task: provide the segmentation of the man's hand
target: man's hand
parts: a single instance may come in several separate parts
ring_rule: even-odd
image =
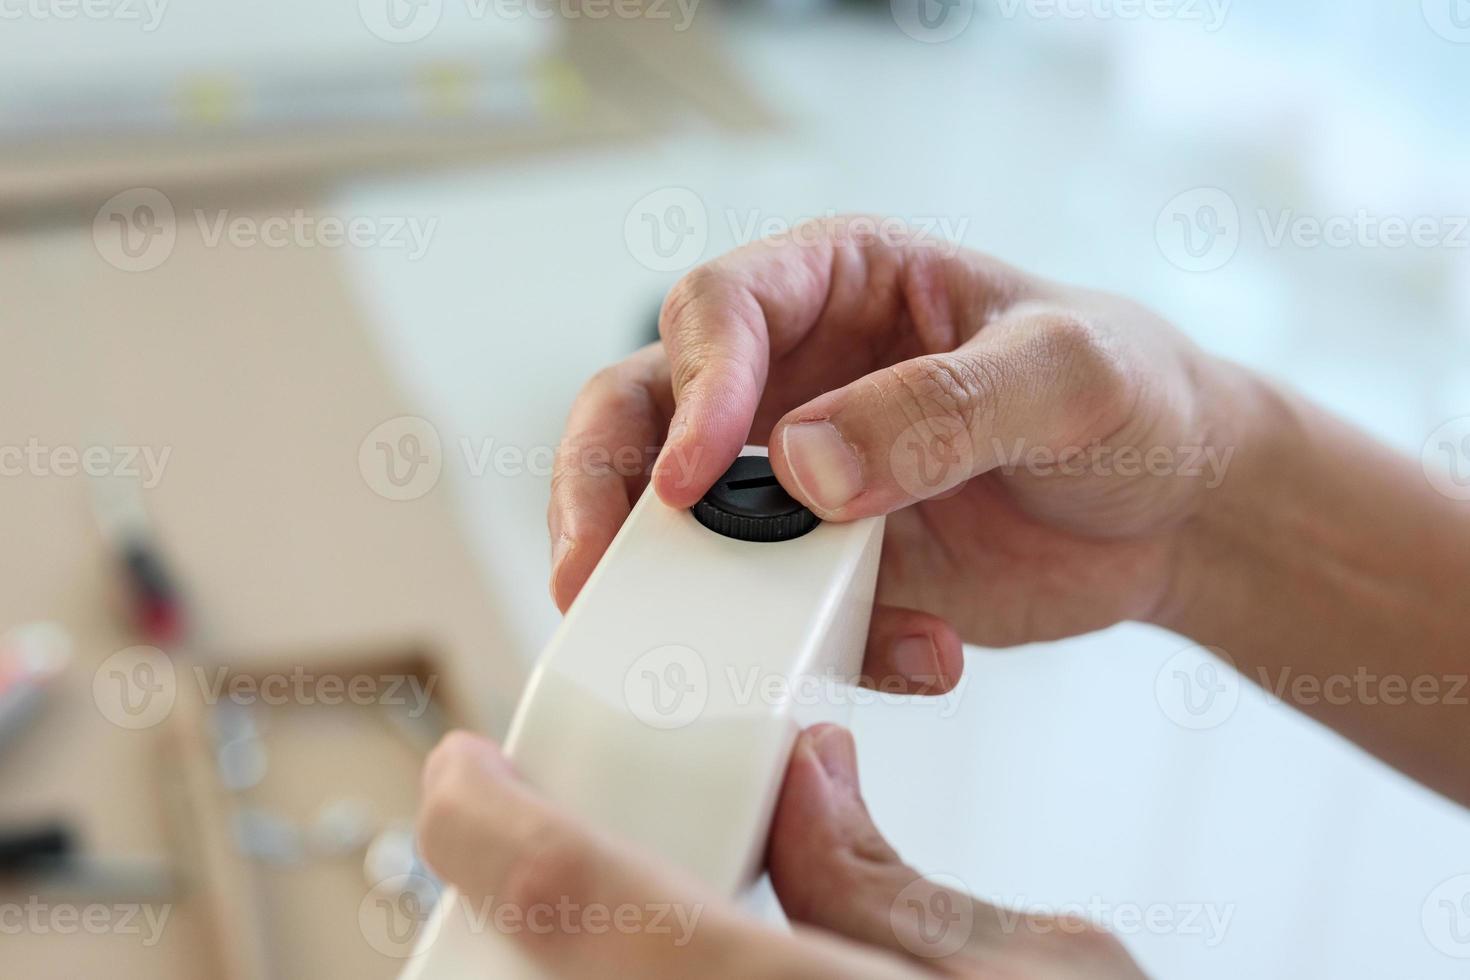
[[[1236,373],[1207,356],[1149,311],[1114,296],[1047,283],[972,252],[896,246],[854,236],[842,220],[824,224],[822,234],[755,243],[691,272],[671,290],[661,315],[662,342],[595,376],[573,407],[548,515],[555,550],[552,592],[561,609],[569,606],[621,524],[643,483],[583,466],[591,454],[666,442],[651,477],[658,495],[671,506],[691,507],[749,442],[769,442],[772,464],[783,486],[826,519],[844,520],[890,513],[867,675],[939,675],[950,688],[962,669],[958,639],[992,647],[1062,637],[1132,619],[1149,620],[1169,603],[1181,527],[1199,510],[1208,486],[1222,478],[1233,435],[1227,399],[1240,384]]]
[[[1008,912],[925,880],[901,860],[873,825],[860,795],[853,742],[845,729],[821,725],[802,734],[793,753],[774,822],[768,857],[772,883],[796,929],[792,934],[759,922],[662,862],[603,835],[552,807],[516,779],[508,762],[490,741],[461,732],[448,735],[427,762],[418,837],[427,862],[459,890],[488,929],[503,921],[519,924],[506,934],[555,976],[600,978],[607,976],[757,980],[762,977],[919,978],[935,975],[1043,980],[1140,980],[1140,973],[1116,940],[1085,922]]]
[[[773,468],[785,488],[829,520],[890,513],[864,674],[887,690],[948,691],[962,672],[961,640],[994,647],[1070,636],[1127,620],[1152,621],[1223,652],[1248,676],[1426,784],[1470,805],[1470,713],[1465,712],[1464,594],[1470,579],[1470,515],[1464,502],[1439,495],[1415,464],[1250,373],[1205,354],[1151,312],[1116,296],[1049,283],[972,252],[884,244],[837,220],[748,246],[688,274],[670,292],[661,315],[662,342],[595,376],[575,403],[555,477],[549,519],[554,547],[552,592],[561,609],[570,605],[646,483],[585,462],[664,443],[651,482],[670,506],[690,507],[749,442],[768,441]]]

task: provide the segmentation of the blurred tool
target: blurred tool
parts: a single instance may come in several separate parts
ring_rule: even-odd
[[[38,864],[52,861],[69,856],[75,850],[74,836],[67,826],[58,821],[18,828],[0,829],[0,874],[9,875],[30,870]]]
[[[38,622],[17,627],[0,636],[0,748],[14,738],[36,718],[43,704],[47,690],[60,675],[71,660],[73,643],[70,634],[58,624],[50,622]]]
[[[170,649],[175,658],[196,629],[188,617],[182,594],[156,542],[136,482],[105,477],[95,483],[94,504],[99,526],[123,569],[130,618],[140,636],[153,644]],[[363,800],[347,797],[325,802],[309,823],[300,823],[283,814],[257,805],[237,805],[230,814],[234,844],[241,854],[257,862],[280,867],[297,866],[311,859],[327,859],[364,851],[377,830],[370,808]],[[216,777],[225,790],[238,795],[260,784],[268,773],[269,760],[257,714],[252,708],[226,695],[209,705]],[[437,707],[431,705],[418,717],[399,705],[382,705],[389,723],[412,743],[432,745],[447,727]]]
[[[164,862],[148,859],[95,859],[84,856],[74,833],[63,823],[56,821],[14,828],[0,828],[0,883],[23,882],[25,887],[48,894],[86,897],[91,900],[108,899],[139,901],[160,901],[172,898],[176,892],[176,878],[171,868]]]
[[[129,615],[139,636],[176,659],[194,628],[187,615],[181,592],[157,542],[135,480],[112,476],[94,481],[93,507],[100,530],[116,556],[123,573]],[[225,788],[236,792],[256,785],[264,778],[268,765],[264,745],[250,708],[226,697],[211,707],[217,773]]]
[[[93,481],[93,507],[100,530],[123,569],[130,618],[138,635],[147,642],[160,646],[170,646],[182,639],[185,626],[182,598],[156,544],[136,481],[110,475]]]

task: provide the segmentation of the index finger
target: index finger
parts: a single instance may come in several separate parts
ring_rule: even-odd
[[[670,290],[660,314],[660,331],[669,361],[672,387],[676,406],[665,445],[652,473],[653,486],[668,505],[685,509],[698,501],[733,462],[747,441],[766,384],[774,341],[778,351],[802,338],[819,319],[827,299],[832,273],[833,245],[825,239],[809,246],[764,239],[691,271]]]
[[[758,411],[775,406],[782,414],[797,405],[761,406],[773,364],[809,340],[829,347],[811,352],[818,361],[856,350],[868,352],[872,363],[841,384],[882,366],[903,337],[928,354],[951,349],[982,327],[991,314],[1015,297],[1029,280],[1016,270],[986,257],[933,247],[942,243],[918,233],[902,235],[884,221],[856,215],[801,223],[784,235],[755,242],[690,272],[669,292],[659,320],[676,405],[664,449],[653,471],[652,484],[666,504],[682,508],[694,505],[737,457],[750,436]]]

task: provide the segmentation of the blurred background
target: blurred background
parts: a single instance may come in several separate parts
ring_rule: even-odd
[[[661,295],[689,267],[803,219],[858,211],[892,216],[1044,275],[1130,294],[1159,309],[1207,347],[1283,379],[1440,473],[1470,466],[1444,437],[1470,414],[1470,8],[1461,0],[1152,0],[763,0],[0,0],[0,540],[6,545],[0,627],[1,974],[27,977],[394,976],[411,941],[412,890],[379,885],[418,873],[408,835],[423,748],[452,723],[502,732],[528,666],[559,620],[546,592],[548,467],[571,399],[588,375],[651,339]],[[970,650],[965,685],[939,702],[891,698],[858,708],[853,722],[875,819],[912,863],[1004,905],[1085,914],[1113,928],[1154,977],[1462,978],[1470,948],[1470,817],[1261,693],[1176,636],[1134,625],[1018,652]]]

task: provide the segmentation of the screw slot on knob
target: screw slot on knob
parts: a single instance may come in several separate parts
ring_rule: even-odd
[[[704,526],[726,537],[753,542],[776,542],[790,540],[808,533],[820,523],[817,516],[789,495],[776,478],[766,456],[741,456],[709,491],[692,509],[693,516]]]
[[[752,489],[760,487],[780,486],[775,476],[771,474],[766,476],[729,481],[724,484],[727,490],[737,490]]]

